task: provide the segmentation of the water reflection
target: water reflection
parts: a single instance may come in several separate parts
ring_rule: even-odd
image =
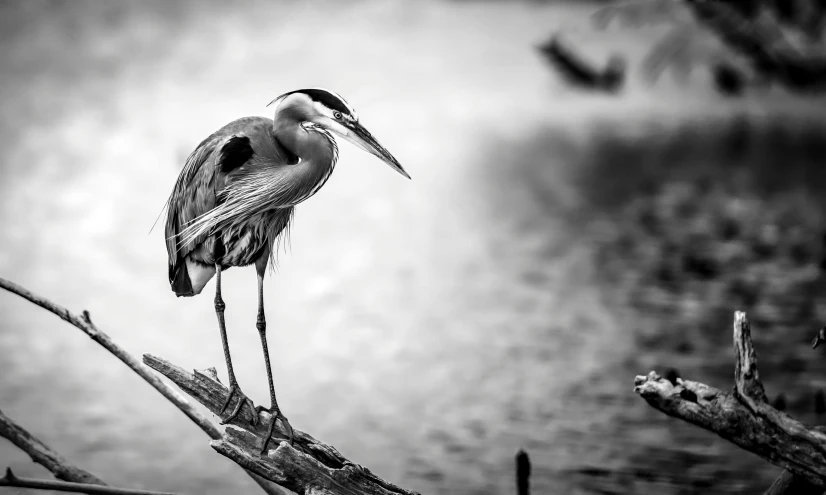
[[[220,125],[243,114],[265,114],[264,104],[288,88],[323,85],[342,93],[358,110],[364,122],[412,173],[413,182],[399,180],[387,167],[345,146],[335,174],[319,194],[298,209],[290,244],[265,290],[278,399],[291,421],[386,478],[425,493],[513,493],[513,455],[521,446],[531,452],[536,492],[687,492],[716,477],[733,482],[715,489],[735,491],[739,479],[764,488],[750,473],[756,463],[738,460],[719,472],[711,468],[737,451],[701,432],[665,419],[630,394],[632,376],[673,358],[644,337],[669,322],[669,315],[645,319],[613,284],[608,266],[629,200],[638,184],[632,179],[663,167],[663,152],[624,134],[648,135],[648,125],[731,111],[738,102],[719,103],[701,84],[680,89],[681,101],[667,82],[650,91],[633,86],[621,100],[583,98],[557,85],[530,47],[562,23],[583,23],[584,6],[497,3],[318,2],[223,5],[216,3],[29,3],[4,6],[2,156],[0,273],[73,308],[91,310],[94,320],[130,351],[153,353],[190,368],[224,367],[210,296],[177,300],[168,289],[162,232],[148,233],[190,148]],[[194,493],[229,493],[256,488],[231,463],[213,454],[201,432],[114,359],[68,326],[10,296],[0,296],[0,407],[69,458],[113,484]],[[266,402],[266,379],[255,326],[255,271],[236,269],[223,278],[230,340],[241,386],[257,403]],[[631,148],[593,148],[593,120],[622,122],[610,131]],[[707,372],[700,352],[672,365],[722,386],[730,371]],[[0,443],[0,460],[22,475],[41,474],[19,451]],[[612,45],[636,51],[641,41],[628,34],[613,34]],[[790,112],[805,105],[779,97],[766,105]],[[675,178],[653,175],[654,184]]]

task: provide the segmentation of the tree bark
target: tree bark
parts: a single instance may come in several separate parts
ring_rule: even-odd
[[[267,411],[256,412],[244,406],[230,424],[238,428],[227,427],[223,437],[210,443],[214,449],[249,471],[302,495],[417,495],[413,492],[403,489],[378,477],[366,468],[352,462],[344,457],[334,448],[295,428],[293,446],[287,441],[288,433],[278,421],[275,426],[274,436],[265,455],[259,454],[272,417]],[[196,371],[190,372],[155,356],[145,354],[143,358],[145,364],[162,374],[179,386],[182,390],[215,414],[219,414],[230,391],[218,379],[214,367],[202,372]],[[257,426],[250,424],[254,414],[259,414]],[[233,408],[239,399],[235,396],[228,407]]]
[[[66,308],[32,292],[6,279],[0,278],[0,287],[29,301],[58,316],[82,331],[125,364],[154,388],[186,415],[212,439],[222,438],[221,430],[202,414],[177,391],[155,375],[135,357],[119,346],[105,333],[92,322],[88,311],[83,311],[81,315],[74,314]],[[272,483],[252,473],[248,473],[268,495],[285,495],[284,491]]]
[[[744,312],[736,312],[734,322],[735,384],[733,393],[728,393],[704,384],[678,378],[675,385],[652,370],[647,376],[636,376],[634,389],[653,407],[667,414],[709,430],[787,471],[774,484],[768,493],[822,493],[826,488],[826,434],[819,427],[809,427],[768,405],[758,371],[755,352],[752,343],[749,324]]]

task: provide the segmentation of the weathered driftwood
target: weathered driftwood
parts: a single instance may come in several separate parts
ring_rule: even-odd
[[[790,491],[772,491],[768,493],[822,493],[826,487],[826,434],[816,427],[809,427],[772,407],[767,403],[764,389],[759,377],[755,354],[751,339],[749,324],[745,313],[736,312],[734,321],[735,385],[732,394],[704,384],[688,380],[676,379],[676,385],[652,371],[646,376],[636,376],[634,389],[653,407],[669,415],[707,429],[774,464],[783,467],[787,472],[776,481],[772,489]]]
[[[287,440],[287,433],[280,421],[276,423],[273,439],[269,442],[267,454],[263,456],[259,454],[272,417],[267,411],[258,412],[259,420],[255,426],[250,423],[255,412],[248,407],[243,407],[237,416],[229,423],[241,429],[227,427],[224,437],[211,443],[214,449],[246,469],[295,492],[304,495],[360,494],[377,495],[391,495],[395,494],[412,495],[416,493],[401,488],[381,479],[365,468],[346,459],[333,447],[325,444],[295,428],[293,446]],[[155,356],[145,354],[143,360],[145,364],[167,377],[194,399],[215,414],[219,414],[230,391],[218,380],[214,367],[202,372],[196,371],[190,372]],[[239,399],[235,396],[229,406],[233,409]]]
[[[34,479],[28,478],[21,478],[14,475],[10,468],[7,468],[5,474],[0,480],[0,486],[14,487],[32,489],[84,493],[91,495],[175,495],[174,493],[127,489],[105,486],[99,484],[59,481]]]
[[[176,390],[167,384],[153,373],[135,357],[119,346],[105,333],[92,322],[88,311],[83,311],[81,316],[71,312],[66,308],[32,292],[6,279],[0,278],[0,287],[29,301],[58,316],[82,331],[112,354],[119,359],[185,414],[208,435],[213,439],[219,439],[222,435],[221,430],[191,404]],[[248,473],[268,495],[284,495],[284,491],[274,484],[252,473]]]
[[[16,446],[31,457],[33,461],[41,465],[53,473],[55,477],[61,480],[79,483],[102,485],[107,484],[92,474],[74,465],[13,421],[0,410],[0,435],[10,441]]]

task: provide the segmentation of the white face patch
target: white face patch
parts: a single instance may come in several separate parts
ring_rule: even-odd
[[[354,121],[358,121],[358,115],[354,108],[350,105],[347,102],[341,95],[335,92],[321,88],[315,88],[319,90],[325,91],[338,99],[342,105],[348,109],[348,112]]]
[[[317,113],[332,120],[338,121],[357,122],[358,118],[353,109],[348,106],[350,114],[343,113],[333,109],[331,109],[322,103],[313,101],[313,107]],[[341,118],[339,119],[335,117],[337,113],[341,113]]]

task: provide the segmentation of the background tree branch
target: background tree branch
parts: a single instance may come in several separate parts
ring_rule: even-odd
[[[91,495],[177,495],[175,493],[128,489],[105,486],[98,484],[61,481],[43,480],[27,478],[22,478],[15,476],[10,468],[7,468],[5,474],[0,480],[0,486],[4,486],[33,489],[85,493]]]
[[[220,439],[222,435],[221,430],[191,404],[176,390],[167,384],[153,373],[136,358],[119,346],[105,333],[100,330],[92,322],[88,311],[83,311],[81,315],[74,314],[64,307],[38,295],[34,294],[25,288],[6,279],[0,277],[0,287],[25,299],[37,305],[58,316],[82,331],[129,367],[186,415],[208,435],[213,439]],[[252,473],[248,473],[264,491],[270,495],[285,495],[285,492],[274,484]]]
[[[280,422],[276,423],[273,437],[266,455],[259,454],[272,417],[267,411],[258,412],[260,421],[254,426],[250,421],[256,412],[244,406],[230,424],[242,429],[228,427],[224,436],[212,442],[212,447],[221,454],[231,459],[246,469],[300,494],[315,495],[333,494],[412,495],[416,493],[401,488],[378,477],[366,468],[348,460],[333,447],[319,441],[308,434],[294,428],[294,445],[289,445],[287,433]],[[196,371],[190,372],[160,358],[147,354],[143,358],[145,364],[167,377],[193,398],[214,413],[219,414],[229,393],[228,389],[220,383],[213,367],[202,372]],[[236,396],[228,406],[234,407],[240,399]]]
[[[33,461],[41,465],[54,474],[55,477],[61,480],[87,484],[106,485],[106,483],[92,474],[74,465],[36,438],[23,428],[15,423],[0,410],[0,435],[7,439],[20,449],[30,456]]]
[[[604,30],[614,21],[624,27],[638,28],[649,24],[668,23],[676,26],[654,45],[642,62],[642,74],[652,83],[669,67],[682,76],[687,75],[693,65],[704,64],[711,68],[718,91],[727,94],[738,94],[747,86],[757,86],[775,82],[792,91],[826,91],[826,45],[823,38],[826,25],[826,4],[819,0],[771,1],[749,0],[634,0],[618,2],[598,9],[592,16],[595,28]],[[571,58],[583,59],[571,46]],[[552,64],[564,77],[567,70],[559,70],[559,64]]]

